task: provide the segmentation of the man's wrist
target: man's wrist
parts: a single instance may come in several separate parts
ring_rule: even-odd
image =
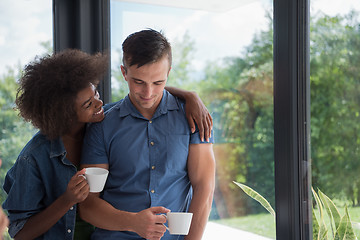
[[[127,231],[136,232],[135,225],[136,227],[136,221],[137,223],[136,216],[137,216],[136,213],[131,212],[127,212],[121,211],[121,213],[119,217],[120,218],[124,220],[123,222],[124,224],[121,228],[125,229],[121,231]]]

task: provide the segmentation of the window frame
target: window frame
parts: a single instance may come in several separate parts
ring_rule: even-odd
[[[311,185],[310,139],[310,90],[309,29],[309,8],[310,0],[276,0],[274,4],[274,131],[275,187],[276,219],[276,231],[277,239],[282,240],[290,239],[295,240],[312,240],[312,210]]]
[[[275,0],[274,5],[274,142],[275,176],[276,224],[276,235],[278,240],[312,240],[311,192],[310,143],[310,105],[309,42],[309,0]],[[57,52],[67,48],[77,48],[89,53],[93,53],[99,51],[108,53],[110,66],[110,0],[53,0],[54,51]],[[110,67],[99,88],[102,98],[105,103],[111,102],[111,72]]]
[[[111,102],[111,72],[110,61],[111,57],[110,44],[110,0],[99,0],[95,1],[87,0],[53,0],[53,44],[55,53],[68,48],[72,48],[79,49],[90,54],[93,54],[97,52],[102,52],[107,54],[109,65],[109,67],[104,77],[98,87],[99,93],[105,104]]]

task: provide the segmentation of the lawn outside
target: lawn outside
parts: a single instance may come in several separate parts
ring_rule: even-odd
[[[258,235],[272,239],[276,239],[275,220],[274,218],[271,214],[265,213],[261,214],[257,214],[241,217],[228,219],[216,220],[212,222],[228,226],[234,228],[249,232],[254,233]]]
[[[275,221],[274,217],[270,214],[266,213],[257,214],[241,217],[228,219],[224,219],[211,221],[212,222],[230,227],[252,233],[272,239],[276,239],[276,232]],[[348,207],[350,218],[352,222],[355,234],[359,239],[360,235],[360,207]],[[338,208],[342,216],[344,213],[344,206],[339,206]],[[316,213],[317,215],[317,209],[315,209]],[[324,218],[327,219],[327,216]]]

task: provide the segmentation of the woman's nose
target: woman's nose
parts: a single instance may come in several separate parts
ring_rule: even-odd
[[[96,101],[94,105],[95,105],[95,108],[99,108],[99,107],[103,106],[103,101],[99,98],[95,99],[95,101]]]

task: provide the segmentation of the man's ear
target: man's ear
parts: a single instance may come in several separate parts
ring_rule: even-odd
[[[127,81],[126,78],[126,70],[124,66],[122,64],[121,66],[121,71],[123,76],[125,80],[126,81]]]
[[[172,68],[173,67],[170,67],[168,72],[167,75],[168,77],[170,73],[170,72]]]

